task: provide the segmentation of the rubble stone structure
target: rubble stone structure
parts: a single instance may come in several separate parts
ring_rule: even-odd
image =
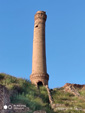
[[[0,110],[1,112],[0,113],[5,113],[4,109],[4,105],[9,105],[10,101],[10,97],[9,92],[6,87],[0,84]],[[7,112],[6,111],[6,113],[7,113]]]
[[[30,79],[33,84],[37,85],[37,86],[42,84],[43,85],[48,85],[49,75],[47,74],[46,63],[46,58],[45,43],[45,23],[47,16],[45,12],[43,11],[38,11],[35,15],[34,31],[33,46],[33,50],[32,65],[32,74],[30,75]]]

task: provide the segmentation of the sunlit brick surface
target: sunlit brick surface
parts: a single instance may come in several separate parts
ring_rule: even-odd
[[[47,73],[46,64],[46,59],[45,44],[45,23],[47,16],[45,12],[43,11],[38,11],[35,15],[34,31],[33,46],[33,50],[32,65],[32,73],[30,77],[30,79],[32,83],[37,85],[38,82],[42,82],[43,85],[47,85],[48,84],[49,76]]]

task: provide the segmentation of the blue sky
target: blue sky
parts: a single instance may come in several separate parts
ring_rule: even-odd
[[[46,27],[46,49],[47,67],[47,71],[50,77],[49,82],[49,87],[51,88],[60,87],[64,85],[66,83],[70,83],[85,84],[85,0],[79,1],[81,0],[0,0],[0,72],[2,72],[18,77],[29,79],[29,77],[32,71],[32,50],[33,38],[34,20],[34,16],[37,11],[40,10],[46,11],[47,16]]]

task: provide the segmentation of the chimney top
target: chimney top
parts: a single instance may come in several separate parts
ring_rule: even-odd
[[[37,11],[37,13],[41,13],[46,14],[46,12],[44,11]]]

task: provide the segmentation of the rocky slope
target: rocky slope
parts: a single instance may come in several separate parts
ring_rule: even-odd
[[[26,105],[26,107],[28,110],[29,107],[30,111],[27,112],[27,110],[25,111],[27,113],[84,113],[85,111],[85,85],[74,84],[66,83],[63,87],[59,88],[49,89],[51,90],[47,91],[46,87],[41,87],[38,89],[33,85],[31,84],[29,80],[21,79],[23,78],[18,78],[2,73],[0,75],[0,84],[4,85],[9,91],[10,93],[10,100],[12,105]],[[48,91],[51,95],[51,97],[53,101],[51,106],[50,104],[48,96]],[[9,113],[18,113],[15,111],[13,111]],[[23,112],[24,113],[24,110]]]

